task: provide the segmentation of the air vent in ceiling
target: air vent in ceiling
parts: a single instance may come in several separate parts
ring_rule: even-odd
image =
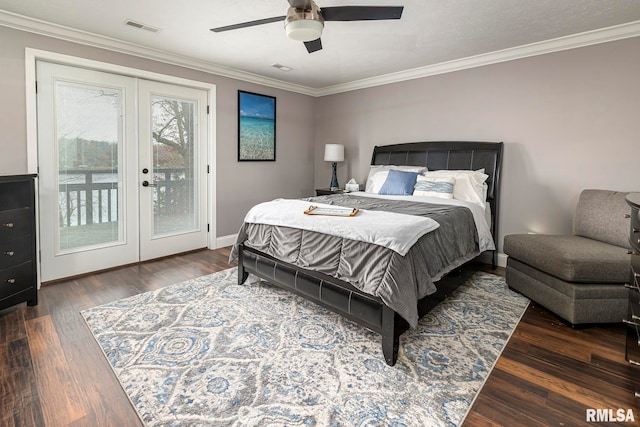
[[[160,29],[155,27],[149,26],[129,19],[125,21],[125,25],[140,29],[141,29],[154,33],[156,33],[160,31]]]
[[[292,69],[293,68],[277,63],[273,63],[275,64],[271,64],[271,66],[285,72],[291,71]]]

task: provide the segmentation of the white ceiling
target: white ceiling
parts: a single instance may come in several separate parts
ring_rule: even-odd
[[[264,78],[277,86],[283,82],[295,90],[316,94],[404,79],[431,70],[432,74],[446,70],[446,64],[463,64],[471,58],[492,56],[492,62],[613,39],[640,35],[640,0],[317,0],[318,6],[359,5],[404,5],[404,13],[399,21],[326,22],[322,38],[323,50],[309,55],[303,44],[286,38],[282,23],[273,23],[221,33],[212,33],[209,28],[287,14],[287,0],[0,0],[0,24],[22,29],[39,28],[37,32],[132,52],[148,51],[147,57],[161,58],[164,54],[173,63],[200,64],[195,68],[219,70],[225,75]],[[161,29],[157,34],[133,28],[124,24],[127,19]],[[272,67],[275,62],[291,67],[292,71],[284,72]]]

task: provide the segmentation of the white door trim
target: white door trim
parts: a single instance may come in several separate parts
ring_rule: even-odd
[[[37,174],[38,170],[38,161],[36,86],[36,61],[41,60],[112,73],[201,89],[207,91],[210,110],[208,117],[208,163],[210,171],[207,182],[208,188],[208,208],[207,219],[210,226],[207,247],[211,249],[217,249],[216,238],[216,170],[216,85],[212,84],[114,64],[42,50],[26,47],[25,53],[26,123],[27,147],[27,172]],[[39,235],[36,231],[38,249],[39,251]],[[36,207],[36,220],[39,221],[38,209]]]

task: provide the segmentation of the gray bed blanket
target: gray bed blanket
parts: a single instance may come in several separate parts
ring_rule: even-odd
[[[243,223],[236,242],[232,249],[230,260],[238,256],[238,245],[242,243],[290,264],[327,274],[347,282],[362,291],[380,298],[390,307],[415,327],[418,321],[417,300],[437,291],[434,282],[450,271],[478,255],[478,234],[471,211],[466,207],[382,199],[341,194],[302,199],[308,201],[371,210],[385,211],[430,217],[440,224],[439,228],[421,237],[404,257],[392,250],[377,245],[305,230],[261,224]]]

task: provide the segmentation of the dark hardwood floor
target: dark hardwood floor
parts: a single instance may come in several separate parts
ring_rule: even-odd
[[[141,426],[139,419],[80,315],[81,310],[228,268],[229,247],[213,251],[200,251],[95,274],[44,286],[40,289],[39,306],[28,308],[25,303],[0,312],[0,425],[28,427],[99,426]],[[623,425],[639,425],[640,411],[632,390],[632,370],[624,359],[625,331],[623,325],[609,325],[580,329],[568,327],[546,310],[531,304],[473,405],[464,426],[566,426],[595,425],[586,421],[586,409],[633,409],[636,422]],[[483,267],[485,271],[503,275],[504,269],[493,270]]]

